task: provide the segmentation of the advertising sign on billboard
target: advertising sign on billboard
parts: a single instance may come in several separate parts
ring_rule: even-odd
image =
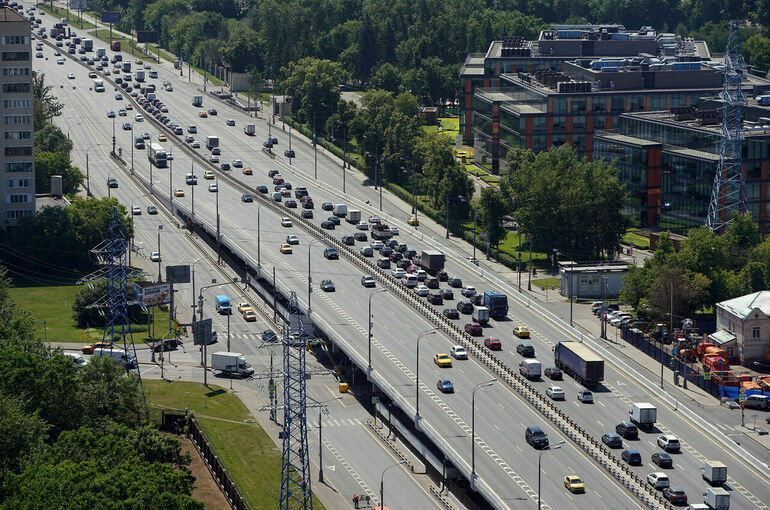
[[[103,11],[101,14],[101,21],[104,23],[120,23],[120,17],[121,17],[119,12],[111,12]]]
[[[137,299],[142,306],[151,307],[162,305],[170,303],[171,297],[171,285],[168,283],[159,283],[135,282],[134,286]]]

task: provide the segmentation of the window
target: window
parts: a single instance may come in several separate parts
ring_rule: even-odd
[[[586,117],[582,115],[577,115],[572,117],[572,129],[573,131],[580,130],[584,130],[586,126]]]
[[[760,328],[758,327],[753,327],[752,332],[752,338],[755,339],[759,339],[760,337]]]
[[[567,113],[567,97],[554,97],[554,109],[555,113]]]
[[[31,203],[31,198],[30,200],[31,195],[27,194],[11,194],[6,196],[8,203]]]
[[[560,132],[565,132],[566,128],[566,117],[562,116],[553,117],[553,133]]]
[[[20,147],[5,147],[5,157],[24,156],[32,156],[33,154],[32,146],[24,146]]]
[[[614,112],[621,112],[625,110],[625,96],[612,96],[611,103],[611,110]]]
[[[11,162],[5,163],[5,172],[29,172],[33,171],[33,162],[29,161],[25,162]]]
[[[28,98],[16,98],[12,99],[3,99],[3,105],[4,109],[23,109],[32,107],[31,100]]]
[[[7,45],[20,45],[29,44],[29,37],[25,35],[11,35],[7,36],[0,36],[0,44]]]
[[[533,126],[534,132],[544,132],[546,129],[546,118],[544,117],[533,117]]]
[[[26,51],[27,52],[2,52],[2,61],[21,61],[30,60],[30,52]]]
[[[27,209],[29,210],[7,210],[6,213],[6,218],[7,220],[16,219],[21,217],[26,216],[32,213],[32,210]]]
[[[30,67],[2,67],[2,76],[30,76]]]
[[[595,115],[593,118],[593,126],[594,130],[600,129],[604,129],[605,127],[606,116],[604,115]]]
[[[577,113],[586,112],[586,97],[576,97],[572,99],[572,112]]]
[[[29,93],[31,89],[31,83],[3,83],[3,93]]]
[[[4,115],[4,123],[7,125],[27,125],[31,124],[31,120],[32,116],[29,114],[23,114],[19,115]]]
[[[31,139],[32,135],[32,131],[5,131],[4,136],[5,140],[14,140]]]
[[[649,111],[658,111],[664,109],[664,99],[663,95],[651,95],[650,98],[650,106]]]
[[[10,178],[6,180],[6,188],[26,188],[31,186],[31,179],[27,178]]]

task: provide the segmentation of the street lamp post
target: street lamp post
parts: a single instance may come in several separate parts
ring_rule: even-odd
[[[419,362],[420,358],[419,353],[420,342],[425,336],[437,333],[437,331],[435,328],[420,333],[417,338],[416,347],[416,417],[415,421],[417,422],[420,418],[419,409],[419,396],[420,392],[419,383],[419,369],[420,365]]]
[[[384,478],[385,472],[394,467],[396,467],[407,462],[406,460],[402,460],[402,461],[396,464],[386,467],[383,471],[381,476],[380,495],[380,508],[383,509],[385,508],[384,499]]]
[[[371,372],[372,368],[371,361],[371,355],[372,333],[373,320],[371,307],[372,303],[372,299],[375,294],[388,291],[386,288],[381,288],[370,292],[368,302],[368,360],[367,375]]]
[[[568,276],[568,296],[570,303],[570,326],[574,325],[573,324],[573,298],[571,289],[573,276],[574,265],[570,265],[569,271],[565,271]],[[553,249],[554,259],[554,266],[556,266],[557,258],[558,255],[565,255],[572,256],[564,252],[557,249]]]
[[[131,265],[131,252],[133,251],[134,243],[134,230],[133,207],[134,201],[138,199],[147,197],[149,194],[144,194],[140,196],[133,198],[130,203],[130,222],[132,232],[130,241],[128,257],[128,262],[129,268]]]
[[[173,202],[173,195],[172,176],[172,172],[173,156],[172,151],[170,151],[171,157],[168,162],[169,170],[169,202]]]
[[[115,127],[115,117],[113,117],[112,120],[112,154],[115,155],[116,144]]]
[[[311,246],[316,242],[322,241],[322,239],[313,239],[308,244],[308,270],[307,274],[308,286],[307,290],[308,294],[308,314],[311,310],[311,292],[312,288],[311,265]]]
[[[260,233],[260,229],[261,205],[258,205],[257,216],[257,254],[258,268],[262,269],[261,268],[261,250]]]
[[[540,451],[538,461],[538,504],[537,508],[540,510],[541,508],[541,462],[543,454],[553,449],[560,449],[562,444],[566,443],[564,440],[560,440],[553,448],[547,446]]]
[[[158,227],[157,239],[158,253],[159,257],[158,258],[158,280],[159,284],[162,280],[161,275],[161,262],[162,258],[161,253],[161,237],[160,233],[163,228],[163,224],[159,224]]]
[[[498,380],[495,378],[493,379],[479,383],[475,386],[472,392],[472,468],[470,480],[471,484],[471,487],[473,487],[475,478],[475,397],[476,391],[482,388],[491,386]]]
[[[322,456],[323,447],[322,438],[322,411],[326,409],[328,414],[328,409],[325,404],[332,401],[342,399],[341,395],[322,402],[318,402],[319,406],[318,424],[319,430],[319,482],[324,483],[323,465]]]
[[[199,292],[198,299],[199,322],[203,321],[203,291],[211,288],[219,286],[228,285],[239,282],[237,277],[231,281],[219,283],[216,283],[216,280],[212,280],[212,283],[213,284],[201,287]],[[203,355],[204,377],[204,386],[207,386],[207,344],[203,344]]]

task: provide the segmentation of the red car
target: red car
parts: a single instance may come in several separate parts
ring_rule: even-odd
[[[465,332],[473,336],[482,336],[482,326],[478,323],[474,322],[472,323],[468,323],[464,326]]]
[[[313,211],[311,210],[306,209],[302,211],[302,217],[305,218],[309,219],[313,218]]]
[[[439,287],[439,280],[436,278],[428,278],[425,283],[428,288],[431,289],[438,289]]]
[[[497,338],[488,337],[484,341],[485,346],[491,350],[501,350],[502,348],[500,340]]]
[[[416,265],[413,264],[408,267],[407,267],[406,271],[409,273],[415,273],[420,270],[420,267]]]
[[[133,107],[131,103],[127,103],[129,104],[126,104],[125,109],[128,110],[133,110]]]
[[[436,275],[439,281],[446,282],[448,279],[448,273],[444,270],[440,270]]]
[[[411,266],[411,261],[410,261],[407,259],[402,259],[398,261],[397,266],[403,269],[406,269]]]

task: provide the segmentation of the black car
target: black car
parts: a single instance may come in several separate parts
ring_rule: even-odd
[[[443,303],[443,298],[440,293],[440,292],[435,291],[431,291],[427,297],[428,302],[435,305],[442,305]]]
[[[630,422],[622,422],[617,424],[615,428],[616,433],[624,438],[629,439],[638,439],[638,431],[637,426]]]
[[[242,202],[249,203],[253,202],[253,198],[251,194],[247,193],[244,193],[241,198]]]
[[[651,457],[651,461],[655,464],[662,468],[673,468],[673,461],[670,455],[664,452],[655,452]]]
[[[292,190],[292,184],[289,182],[287,181],[283,183],[284,187],[289,190]]]
[[[284,152],[284,156],[288,158],[295,158],[295,151],[293,150],[287,150]]]
[[[364,242],[368,240],[368,237],[366,233],[358,231],[353,234],[354,239],[357,241],[364,241]]]
[[[274,176],[279,174],[280,173],[279,170],[275,169],[271,169],[268,173],[269,178],[271,178],[271,180]]]
[[[256,188],[258,192],[263,193],[268,193],[268,189],[267,186],[263,185],[260,185]]]
[[[524,357],[531,358],[535,358],[535,350],[533,345],[528,343],[519,343],[516,348],[517,353]]]
[[[327,221],[330,221],[336,225],[340,225],[341,223],[341,221],[339,217],[335,216],[332,215],[327,218]]]
[[[449,319],[453,319],[454,320],[459,319],[459,313],[456,309],[450,308],[447,308],[443,309],[442,314]]]
[[[622,460],[626,462],[630,465],[642,465],[641,455],[638,451],[634,450],[624,450],[621,455]]]
[[[265,342],[277,342],[278,338],[275,332],[271,330],[266,330],[262,332],[262,340]]]
[[[409,249],[403,252],[405,258],[410,260],[414,258],[417,254],[417,251],[413,249]]]
[[[525,434],[525,438],[527,442],[532,446],[537,449],[541,449],[546,447],[550,444],[546,434],[537,426],[531,426],[526,428]]]
[[[687,504],[687,496],[685,491],[683,488],[675,487],[665,487],[662,493],[663,497],[669,501],[673,504],[678,505],[683,505]]]
[[[473,311],[473,304],[468,300],[462,300],[457,303],[456,308],[460,313],[467,314],[471,314]]]
[[[211,115],[216,116],[217,114],[217,110],[212,108],[208,110],[208,115]]]
[[[545,376],[553,380],[562,380],[563,376],[562,372],[559,368],[555,367],[549,367],[544,370],[544,372]]]
[[[333,210],[334,206],[331,202],[324,202],[322,205],[322,209],[328,211],[329,211]]]
[[[326,220],[321,223],[321,228],[330,230],[334,230],[335,228],[335,224],[332,222],[328,220]]]
[[[444,288],[439,290],[444,300],[450,300],[454,299],[453,291],[452,290],[447,288]]]
[[[459,278],[449,278],[447,281],[448,285],[451,287],[457,288],[461,288],[462,286],[462,280]]]
[[[393,249],[391,247],[387,246],[383,246],[380,250],[381,255],[384,257],[388,257],[393,253]]]
[[[396,251],[402,253],[402,254],[406,252],[408,248],[406,243],[399,243],[397,247],[394,248]]]
[[[151,205],[147,207],[147,210],[148,214],[153,215],[157,215],[158,213],[157,208],[154,206]]]
[[[321,282],[321,289],[326,292],[332,292],[336,290],[334,283],[330,280],[326,279]]]
[[[303,218],[310,219],[314,218],[313,217],[313,211],[311,210],[303,210],[301,214]]]
[[[285,206],[288,208],[297,208],[297,203],[295,200],[291,199],[285,201]]]
[[[351,235],[343,235],[341,239],[344,245],[353,245],[355,244],[355,240],[353,236]]]
[[[622,448],[622,438],[618,434],[614,433],[606,433],[601,438],[602,442],[610,448]]]
[[[339,257],[337,250],[334,248],[329,247],[324,250],[324,257],[328,259],[333,260],[338,259]]]
[[[163,342],[155,341],[152,344],[152,351],[156,352],[177,350],[178,347],[184,343],[180,340],[175,338],[170,338],[162,341]]]

